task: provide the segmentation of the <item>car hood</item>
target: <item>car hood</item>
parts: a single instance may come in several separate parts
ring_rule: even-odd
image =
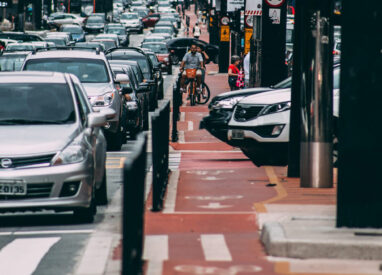
[[[139,24],[139,20],[134,20],[136,19],[132,20],[121,20],[119,21],[125,24],[139,25],[137,24]]]
[[[263,92],[267,91],[272,90],[271,88],[267,87],[260,87],[256,88],[251,88],[239,90],[226,92],[218,95],[215,97],[213,98],[220,99],[239,96]]]
[[[31,125],[9,126],[0,126],[0,156],[7,157],[33,155],[52,153],[56,152],[62,149],[79,134],[77,124],[69,124],[65,125]]]
[[[291,100],[291,89],[289,88],[287,89],[283,89],[268,91],[250,96],[246,97],[243,99],[239,101],[239,104],[273,104],[281,102],[286,102]]]
[[[88,96],[93,96],[105,94],[106,92],[110,92],[114,90],[114,88],[112,84],[110,83],[83,83],[83,85]]]

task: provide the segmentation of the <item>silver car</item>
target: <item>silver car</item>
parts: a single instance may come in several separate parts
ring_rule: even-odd
[[[108,109],[103,112],[94,112],[86,96],[83,86],[77,77],[71,74],[52,72],[2,72],[0,76],[0,212],[49,209],[59,211],[74,211],[74,215],[83,221],[92,222],[97,206],[107,204],[107,192],[105,166],[106,156],[106,140],[100,127],[104,126],[108,117],[116,116],[114,110]]]

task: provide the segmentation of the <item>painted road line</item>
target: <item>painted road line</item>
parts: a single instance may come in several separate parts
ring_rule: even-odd
[[[179,169],[170,174],[170,176],[169,183],[167,189],[167,194],[165,199],[164,208],[162,212],[166,214],[174,213],[175,211],[176,200],[177,192],[177,188],[180,175]]]
[[[94,234],[96,235],[91,237],[87,246],[85,252],[78,268],[75,274],[80,275],[99,275],[104,274],[104,272],[108,258],[112,243],[113,236],[108,235]]]
[[[27,231],[6,232],[1,232],[0,234],[6,233],[10,233],[10,235],[44,235],[63,234],[90,234],[94,232],[94,230],[52,230],[50,231],[31,231],[25,232]]]
[[[275,189],[277,193],[278,194],[274,197],[270,199],[263,201],[255,203],[254,202],[254,207],[258,213],[266,213],[267,211],[265,204],[266,204],[280,200],[284,198],[288,195],[285,189],[275,173],[273,167],[267,166],[266,165],[265,170],[270,182],[276,184]]]
[[[144,248],[143,259],[150,261],[163,261],[168,260],[169,256],[168,241],[168,235],[147,235],[145,238],[144,244]]]
[[[207,261],[232,261],[232,257],[230,253],[225,240],[224,235],[220,234],[202,234],[201,237],[201,243],[206,262]]]
[[[6,246],[0,251],[0,269],[1,274],[12,275],[29,275],[33,273],[36,269],[41,260],[51,247],[58,242],[62,238],[56,237],[51,238],[24,238],[16,239]]]
[[[194,125],[193,121],[188,121],[188,131],[193,131],[194,129]]]

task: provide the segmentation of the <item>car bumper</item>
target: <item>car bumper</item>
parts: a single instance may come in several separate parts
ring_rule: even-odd
[[[210,112],[209,116],[204,117],[200,123],[200,129],[205,129],[211,134],[217,138],[224,142],[230,142],[227,135],[228,133],[228,124],[230,120],[232,115],[232,111],[230,110],[220,110],[216,111]]]
[[[29,210],[41,210],[45,209],[52,210],[72,210],[89,206],[91,199],[93,177],[92,160],[89,159],[81,163],[57,166],[46,167],[26,169],[13,169],[0,171],[0,182],[3,180],[23,180],[27,185],[27,195],[23,196],[1,196],[0,201],[0,212],[9,212]],[[75,195],[66,197],[60,195],[65,182],[79,182],[79,186]],[[32,195],[37,189],[37,185],[42,185],[46,186],[45,193],[39,197],[35,197]],[[51,185],[50,192],[48,186]]]

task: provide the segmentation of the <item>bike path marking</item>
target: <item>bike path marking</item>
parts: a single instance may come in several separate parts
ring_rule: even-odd
[[[202,234],[201,237],[201,243],[206,262],[207,261],[232,261],[232,257],[225,240],[224,235],[220,234]]]
[[[274,188],[277,194],[276,196],[267,200],[255,203],[254,202],[254,206],[256,210],[256,212],[261,213],[267,213],[267,210],[265,204],[267,204],[280,200],[284,198],[288,195],[285,189],[279,180],[273,168],[274,167],[266,166],[265,171],[269,179],[270,183],[276,184],[275,188]]]

